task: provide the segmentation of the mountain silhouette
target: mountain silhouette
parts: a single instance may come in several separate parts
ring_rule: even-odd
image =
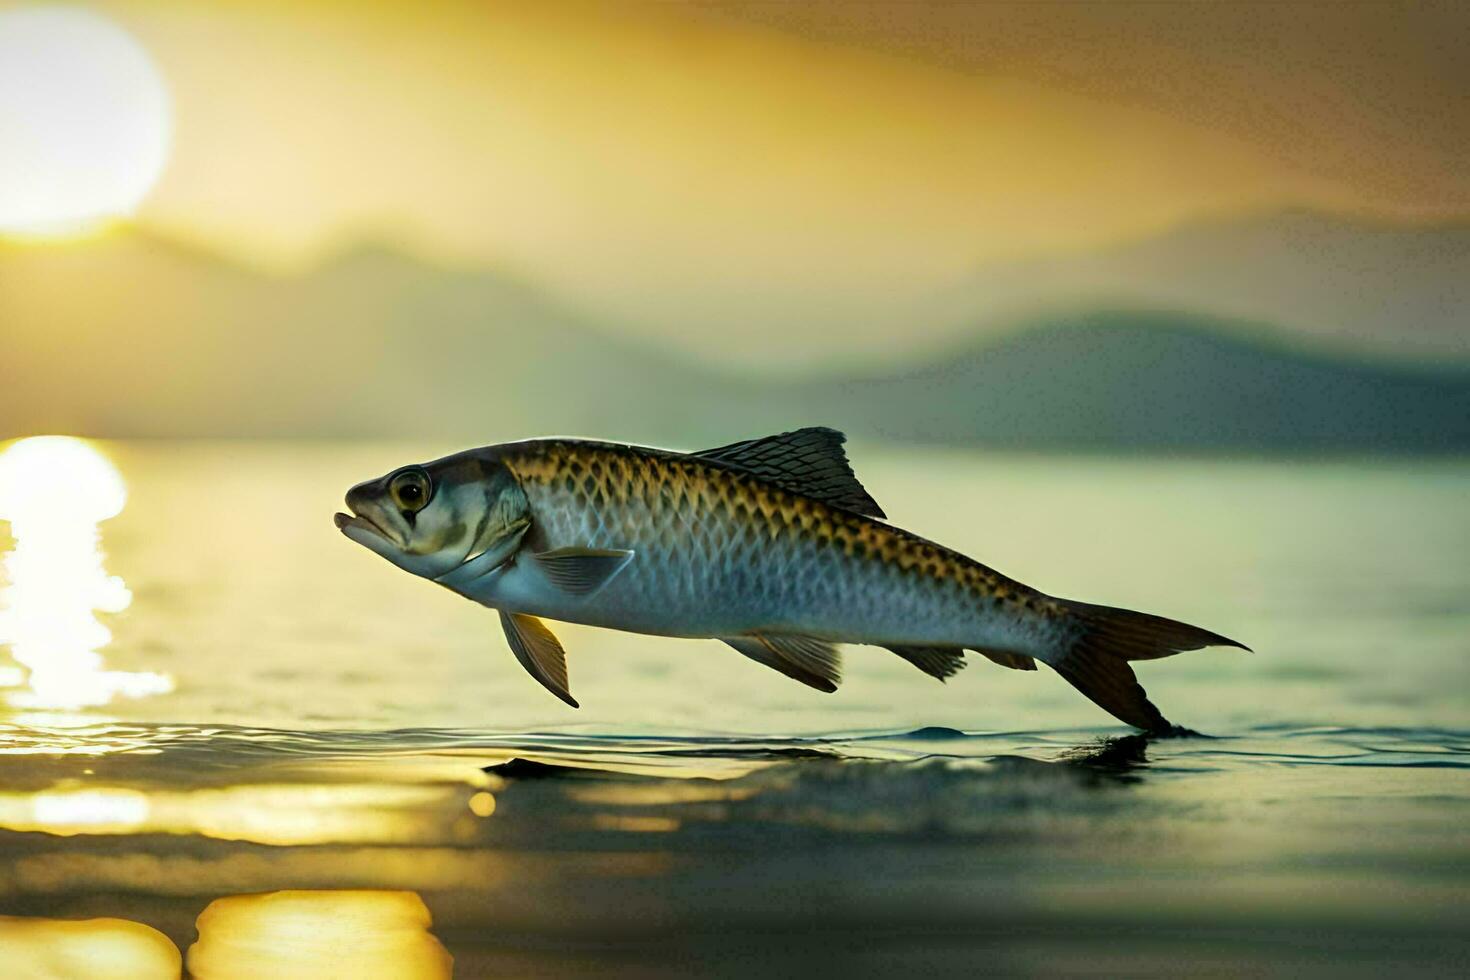
[[[977,322],[1005,325],[1015,319],[1107,308],[1166,309],[1267,325],[1284,334],[1340,351],[1405,359],[1470,358],[1470,222],[1412,226],[1300,209],[1195,221],[1163,233],[1111,246],[986,265],[964,284],[934,301],[935,314],[967,331]]]
[[[1382,363],[1278,345],[1274,326],[1205,316],[1125,308],[1033,318],[1001,338],[982,333],[918,360],[846,367],[839,373],[792,377],[733,372],[618,335],[513,277],[490,270],[439,268],[379,246],[356,247],[302,276],[264,275],[144,232],[61,246],[0,246],[0,437],[51,431],[114,437],[352,437],[488,442],[556,432],[692,446],[807,424],[832,424],[859,438],[945,445],[1158,452],[1462,452],[1470,449],[1470,369]]]
[[[1258,339],[1268,331],[1248,324],[1180,314],[1118,310],[1032,321],[1008,337],[971,342],[923,364],[830,380],[815,388],[814,398],[837,407],[855,429],[890,439],[1027,448],[1093,450],[1455,453],[1470,448],[1470,368],[1433,369],[1370,363],[1275,345]]]

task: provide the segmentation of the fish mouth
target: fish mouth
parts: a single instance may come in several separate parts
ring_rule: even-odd
[[[349,528],[359,528],[369,532],[386,541],[393,541],[383,528],[366,516],[354,513],[352,514],[336,512],[333,519],[337,529],[346,533]]]

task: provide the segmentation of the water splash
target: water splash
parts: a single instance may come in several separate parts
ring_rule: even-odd
[[[118,696],[139,697],[172,691],[174,681],[163,673],[106,671],[100,651],[111,641],[111,634],[95,613],[117,613],[127,608],[132,597],[122,580],[104,571],[99,524],[121,512],[126,502],[126,487],[112,463],[94,447],[79,439],[51,436],[18,440],[0,454],[0,520],[9,521],[14,546],[0,561],[7,583],[0,591],[0,644],[8,647],[16,666],[0,666],[0,687],[14,688],[4,697],[12,707],[73,709],[107,704]]]

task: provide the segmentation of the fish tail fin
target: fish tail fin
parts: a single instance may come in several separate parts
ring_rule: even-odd
[[[1210,646],[1230,646],[1248,650],[1243,644],[1212,632],[1174,620],[1123,609],[1069,601],[1067,605],[1079,630],[1068,649],[1053,665],[1054,669],[1089,699],[1125,723],[1156,733],[1173,729],[1138,682],[1129,661],[1156,659]]]

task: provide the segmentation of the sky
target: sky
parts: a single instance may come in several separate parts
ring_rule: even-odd
[[[107,0],[90,5],[122,23],[156,59],[174,101],[174,145],[165,173],[138,213],[138,222],[269,269],[303,269],[363,239],[387,241],[432,261],[506,270],[605,320],[668,339],[692,328],[735,336],[752,322],[815,330],[840,345],[844,332],[894,331],[907,312],[987,263],[1132,241],[1192,221],[1297,206],[1418,223],[1457,219],[1470,212],[1469,12],[1454,3],[648,3],[635,5],[277,0]]]

